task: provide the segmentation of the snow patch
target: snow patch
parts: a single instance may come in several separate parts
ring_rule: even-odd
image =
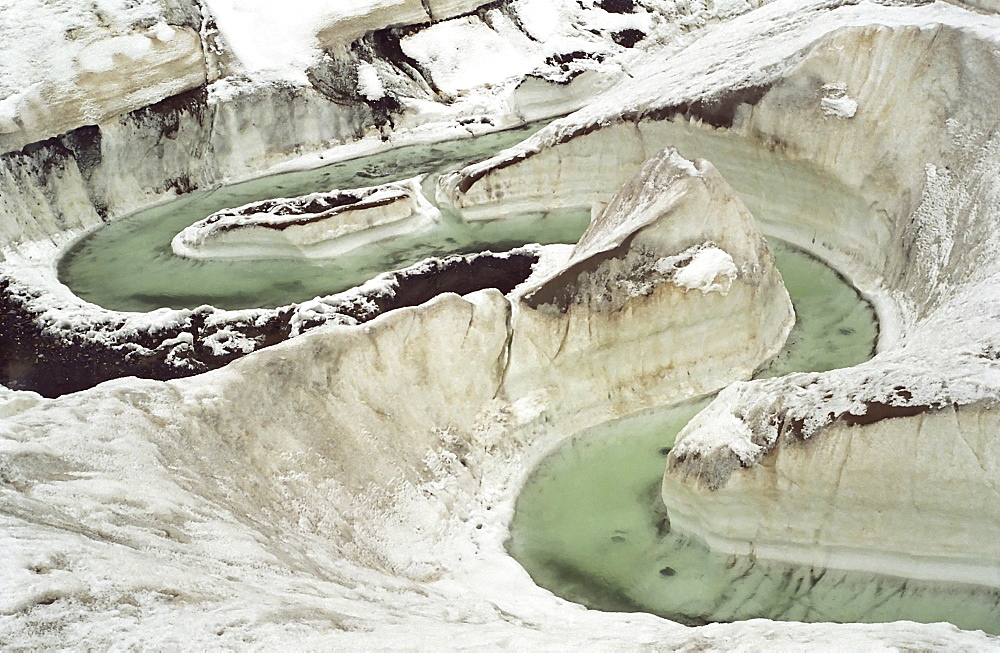
[[[309,84],[305,71],[317,62],[322,54],[318,37],[319,31],[344,12],[344,8],[322,0],[294,0],[290,3],[275,3],[269,0],[205,0],[228,44],[239,61],[245,74],[252,78],[289,81],[305,85]]]
[[[143,35],[136,34],[99,41],[89,46],[82,51],[78,59],[81,68],[87,72],[103,72],[112,70],[116,67],[118,58],[140,59],[152,50],[151,39]]]
[[[825,95],[821,100],[821,107],[825,115],[848,119],[853,118],[857,112],[858,106],[858,102],[846,94],[846,86],[838,83],[824,85],[823,88]]]
[[[209,348],[215,356],[222,356],[236,352],[244,354],[250,353],[256,349],[259,343],[258,339],[252,339],[247,337],[243,334],[230,328],[223,328],[203,339],[203,344]]]
[[[728,294],[733,282],[737,276],[737,268],[731,255],[717,247],[711,246],[698,250],[688,264],[678,269],[671,281],[677,285],[690,290],[698,289],[703,294],[714,292],[724,295]]]
[[[358,93],[369,100],[374,101],[381,99],[386,96],[386,91],[375,66],[369,63],[362,63],[358,66]]]
[[[456,94],[463,90],[487,84],[498,84],[514,77],[524,76],[542,62],[540,58],[518,48],[476,17],[472,16],[439,23],[401,40],[401,47],[407,55],[424,64],[433,71],[434,80],[441,89],[449,93]]]

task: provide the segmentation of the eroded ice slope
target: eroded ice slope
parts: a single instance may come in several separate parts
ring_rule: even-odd
[[[394,239],[417,236],[430,230],[440,221],[440,212],[423,197],[420,186],[422,176],[405,181],[351,190],[316,193],[294,198],[276,198],[215,212],[182,230],[171,241],[172,251],[179,256],[194,258],[330,258]]]

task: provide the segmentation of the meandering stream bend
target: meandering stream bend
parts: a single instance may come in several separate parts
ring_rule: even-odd
[[[568,599],[604,610],[647,611],[690,624],[764,617],[781,620],[871,622],[905,619],[928,622],[943,620],[1000,634],[1000,596],[997,592],[956,585],[923,583],[874,575],[778,565],[713,554],[699,542],[672,532],[659,495],[665,456],[681,428],[708,400],[604,424],[579,435],[547,458],[531,476],[519,499],[508,548],[539,584]],[[105,227],[82,240],[61,260],[60,277],[81,297],[110,309],[141,311],[208,304],[232,309],[289,304],[353,287],[379,273],[435,255],[511,247],[529,242],[574,242],[586,227],[590,212],[578,210],[555,216],[530,215],[471,226],[452,216],[435,232],[332,260],[198,261],[175,257],[169,241],[182,228],[216,210],[266,198],[387,182],[476,160],[523,139],[533,127],[444,144],[406,148],[303,172],[289,173],[191,195]],[[797,325],[784,351],[761,375],[776,376],[796,371],[818,371],[858,364],[872,355],[878,328],[870,305],[834,271],[803,252],[773,240],[779,266],[796,307]],[[801,211],[801,198],[815,190],[823,203],[838,195],[820,176],[773,153],[753,150],[731,138],[676,125],[676,143],[686,156],[703,156],[713,161],[762,220]],[[845,211],[862,210],[855,198],[847,198]]]
[[[1000,592],[956,584],[924,582],[872,574],[778,564],[712,553],[702,542],[672,531],[660,494],[665,457],[682,427],[710,401],[706,399],[601,425],[576,436],[547,457],[531,475],[518,499],[507,548],[538,584],[567,599],[601,610],[649,612],[691,625],[761,618],[790,621],[871,623],[907,620],[930,623],[946,620],[962,628],[1000,634]],[[797,323],[782,353],[758,376],[778,376],[798,371],[822,371],[861,363],[872,355],[877,333],[875,315],[869,304],[835,272],[805,253],[773,240],[777,263],[796,308]]]
[[[537,125],[432,145],[409,146],[308,171],[284,173],[209,191],[195,192],[173,202],[134,214],[87,235],[66,253],[59,263],[59,278],[80,298],[112,310],[146,312],[161,308],[193,308],[205,304],[224,309],[274,307],[299,302],[353,288],[383,272],[398,269],[431,257],[488,250],[504,251],[529,243],[574,243],[589,223],[589,210],[574,210],[551,216],[527,215],[511,220],[470,224],[446,214],[442,223],[431,232],[378,244],[332,259],[228,259],[192,260],[174,255],[169,242],[180,230],[216,211],[264,199],[380,184],[452,168],[486,157],[527,137],[541,126]],[[424,185],[433,183],[433,173]]]

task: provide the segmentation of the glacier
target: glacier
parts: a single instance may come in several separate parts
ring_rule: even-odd
[[[173,365],[200,348],[221,358],[214,371],[194,365],[169,381],[111,373],[103,384],[48,393],[0,387],[0,643],[5,648],[242,648],[455,648],[803,650],[997,649],[997,638],[942,623],[814,624],[760,620],[689,627],[652,615],[590,611],[537,587],[504,548],[517,494],[536,464],[576,432],[641,410],[722,391],[683,431],[666,461],[661,496],[674,524],[720,551],[800,564],[999,586],[997,411],[996,124],[993,113],[1000,21],[990,4],[796,0],[764,2],[505,0],[499,2],[372,0],[342,8],[305,0],[296,12],[262,3],[180,0],[72,2],[5,2],[0,18],[0,280],[5,379],[16,378],[29,358],[68,356],[81,369],[107,364],[87,347],[118,346],[124,360]],[[432,196],[442,211],[472,223],[496,224],[530,213],[541,225],[581,208],[595,217],[578,243],[431,260],[357,288],[287,309],[115,311],[79,299],[58,279],[58,257],[83,236],[132,213],[249,179],[517,126],[534,119],[553,122],[502,152],[441,175]],[[877,308],[880,327],[877,356],[851,368],[749,380],[779,349],[791,325],[788,300],[761,232],[802,247],[840,270]],[[381,296],[364,320],[337,318],[344,303],[360,311]],[[475,289],[467,286],[477,265],[498,271]],[[434,283],[442,269],[457,270],[452,293]],[[279,314],[287,337],[268,339],[265,326]],[[18,349],[25,333],[46,347]],[[425,280],[398,296],[404,278]]]
[[[331,258],[384,241],[405,236],[418,235],[431,229],[440,219],[440,213],[420,192],[421,176],[404,181],[357,189],[310,194],[293,198],[275,198],[215,212],[182,230],[171,240],[171,249],[177,255],[192,258],[275,258],[286,257]]]

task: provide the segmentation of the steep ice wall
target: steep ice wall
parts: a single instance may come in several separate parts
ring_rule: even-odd
[[[803,443],[801,436],[785,435],[771,447],[763,442],[761,418],[768,409],[775,420],[788,420],[779,405],[761,403],[761,392],[790,393],[792,384],[788,381],[760,389],[744,383],[726,390],[717,401],[688,425],[672,455],[663,488],[673,527],[704,536],[715,550],[816,566],[897,574],[902,577],[961,582],[992,587],[1000,586],[997,564],[997,477],[1000,472],[997,414],[988,404],[950,406],[929,411],[901,407],[884,411],[882,419],[850,416],[832,422]],[[796,378],[795,383],[807,387],[785,402],[801,399],[815,378]],[[736,455],[733,471],[721,459]]]
[[[833,172],[871,199],[874,236],[866,246],[842,251],[862,274],[875,276],[894,301],[882,354],[866,364],[821,375],[800,375],[730,388],[678,438],[664,481],[664,497],[680,521],[716,540],[717,547],[819,564],[891,570],[898,574],[999,586],[1000,543],[996,510],[1000,472],[996,435],[996,401],[1000,394],[995,353],[1000,337],[996,316],[1000,271],[993,261],[996,248],[997,115],[981,109],[995,93],[991,80],[998,72],[995,36],[950,26],[855,28],[838,32],[811,48],[801,63],[748,113],[744,131]],[[852,115],[824,114],[823,99],[833,91],[858,103]],[[825,248],[838,249],[838,233],[832,228],[816,230]],[[859,524],[856,515],[861,509],[881,515],[874,523]],[[797,514],[795,522],[777,515]]]
[[[531,58],[508,84],[476,90],[468,102],[435,95],[433,77],[447,74],[453,62],[420,49],[415,59],[403,53],[403,37],[419,40],[423,32],[433,27],[435,48],[461,49],[465,34],[451,27],[466,19],[444,20],[455,12],[475,9],[465,3],[430,4],[436,23],[400,32],[385,32],[389,25],[405,25],[405,16],[374,20],[379,11],[395,12],[406,3],[370,3],[366,31],[325,54],[315,39],[325,20],[349,21],[348,14],[317,3],[303,16],[276,6],[241,8],[222,2],[201,8],[184,0],[149,0],[135,5],[109,0],[98,9],[82,11],[63,4],[22,3],[5,10],[0,55],[0,246],[78,232],[186,191],[258,175],[275,164],[357,140],[379,127],[367,149],[385,148],[394,124],[402,138],[433,139],[446,125],[456,129],[470,120],[488,126],[516,124],[524,119],[504,98],[529,71],[539,80],[588,72],[613,79],[621,74],[621,66],[602,63],[608,57],[628,55],[629,49],[595,37],[580,24],[566,32],[536,18],[527,37],[513,7],[493,8],[474,21],[514,49],[531,44]],[[233,42],[255,47],[269,37],[288,50],[283,24],[313,53],[275,78],[252,76],[253,66],[233,54]],[[535,119],[579,106],[587,99],[578,93],[544,110],[541,103],[529,114]],[[568,0],[555,16],[587,16],[589,11]],[[469,86],[498,80],[469,77],[451,91],[473,91]],[[673,23],[665,18],[655,27],[670,35]],[[221,28],[211,10],[234,19]],[[589,89],[603,85],[590,75]],[[428,15],[419,2],[421,24]],[[563,87],[556,82],[551,97]]]
[[[328,24],[323,26],[318,33],[320,43],[325,45],[350,43],[365,33],[389,27],[396,27],[442,21],[460,15],[472,13],[481,6],[490,3],[479,0],[396,0],[389,2],[382,0],[370,0],[366,3],[361,3],[348,11],[325,9],[330,16]]]
[[[491,287],[506,293],[527,279],[539,257],[534,246],[497,254],[491,252],[426,259],[407,268],[381,274],[359,286],[343,292],[271,309],[223,310],[205,304],[194,309],[160,309],[147,313],[122,312],[100,309],[74,296],[65,286],[54,284],[43,272],[34,277],[27,273],[35,269],[21,261],[15,262],[22,276],[0,275],[0,378],[13,388],[34,390],[50,397],[86,389],[106,380],[128,376],[161,379],[179,378],[221,367],[240,357],[294,337],[323,324],[360,324],[402,307],[419,305],[444,292],[464,294]]]
[[[609,201],[646,159],[670,144],[663,138],[648,144],[642,127],[627,123],[620,123],[604,129],[580,130],[543,145],[544,133],[530,139],[509,155],[502,153],[488,160],[472,164],[461,170],[442,175],[438,182],[437,201],[456,207],[466,220],[499,219],[506,214],[547,211],[563,208],[588,208]]]
[[[201,36],[202,16],[197,3],[190,0],[144,0],[140,2],[109,1],[87,7],[84,3],[55,3],[31,0],[4,3],[0,37],[0,152],[7,152],[84,125],[91,125],[205,84],[209,74]]]
[[[502,548],[520,466],[536,457],[525,446],[556,435],[532,425],[536,410],[529,405],[504,406],[493,402],[506,360],[508,302],[497,292],[442,297],[421,307],[396,311],[362,328],[328,327],[197,378],[171,382],[121,380],[57,400],[0,390],[0,538],[5,554],[0,560],[0,642],[25,647],[92,646],[265,647],[412,648],[415,644],[449,642],[488,647],[681,648],[692,645],[713,648],[786,646],[820,651],[832,641],[855,650],[887,650],[894,646],[983,649],[995,642],[981,633],[962,633],[950,626],[906,623],[859,626],[818,624],[719,624],[691,629],[649,615],[611,614],[581,609],[537,588]]]
[[[574,368],[606,364],[606,348],[668,303],[687,313],[699,331],[704,322],[737,319],[760,326],[760,340],[715,353],[709,382],[721,385],[759,366],[785,337],[791,308],[766,246],[740,202],[708,163],[692,164],[670,151],[652,162],[609,206],[570,259],[524,286],[534,297],[554,289],[572,305],[563,318],[580,324],[574,305],[594,309],[604,294],[615,300],[598,312],[593,340],[576,337],[562,360],[556,351],[549,370],[539,369],[533,309],[492,289],[467,295],[441,294],[417,307],[399,308],[358,326],[327,326],[207,375],[174,382],[118,381],[50,402],[30,393],[2,394],[6,416],[0,425],[0,496],[8,507],[0,516],[12,535],[2,570],[8,581],[1,608],[15,638],[34,644],[74,641],[66,622],[83,623],[91,642],[115,640],[132,629],[109,614],[123,604],[134,605],[147,633],[180,616],[201,613],[193,640],[240,638],[248,630],[270,640],[307,612],[332,621],[340,645],[403,638],[398,622],[428,615],[437,633],[472,621],[493,644],[504,630],[523,642],[555,640],[523,627],[524,622],[568,609],[540,592],[502,551],[504,523],[512,508],[513,488],[533,459],[566,433],[550,423],[571,427],[608,417],[583,411],[579,400],[548,401],[534,390],[559,377],[567,397],[583,388],[571,379]],[[676,348],[652,346],[657,340],[692,327],[670,318],[645,342],[629,341],[627,350],[646,349],[647,377],[628,381],[632,393],[656,391],[660,372],[675,365]],[[576,265],[625,246],[613,274],[580,280]],[[651,618],[620,617],[620,623],[637,623],[653,639],[685,636],[680,626]],[[269,616],[246,604],[263,583],[281,614]],[[643,397],[621,396],[609,412],[622,415],[646,404]],[[101,406],[84,429],[69,428],[85,406]],[[571,609],[567,617],[597,624],[608,618]],[[321,624],[305,637],[331,637],[330,628]],[[31,634],[41,621],[60,625],[41,635]],[[108,575],[109,562],[135,572]],[[686,397],[699,389],[684,387],[673,396]],[[31,536],[44,532],[46,545]],[[651,287],[622,288],[628,282]]]
[[[574,403],[550,404],[505,388],[517,360],[517,329],[524,325],[509,300],[494,290],[466,296],[443,295],[421,306],[393,311],[361,327],[327,326],[208,374],[175,382],[121,380],[56,400],[3,391],[0,443],[4,594],[0,617],[5,637],[28,646],[159,642],[187,646],[288,645],[403,648],[444,638],[485,646],[683,647],[694,643],[711,646],[825,646],[832,638],[860,649],[894,645],[989,646],[991,639],[940,625],[899,624],[846,630],[829,625],[768,624],[766,634],[742,623],[688,629],[648,615],[602,614],[565,603],[540,590],[502,550],[515,489],[533,461],[567,433],[551,428],[551,421],[573,420]],[[620,241],[671,252],[695,242],[687,266],[669,273],[651,296],[686,293],[692,305],[721,301],[746,304],[737,287],[753,255],[763,256],[759,273],[776,282],[751,220],[708,164],[693,165],[667,155],[620,195],[579,248],[577,259],[586,260]],[[566,264],[540,276],[536,288],[566,277]],[[729,360],[718,359],[718,368],[733,373]],[[717,238],[716,246],[697,247],[708,236]],[[577,300],[592,303],[591,293],[577,293]]]
[[[82,126],[0,154],[0,256],[31,269],[7,275],[4,288],[17,308],[7,316],[15,321],[35,318],[53,308],[62,316],[76,315],[81,333],[120,332],[117,325],[137,322],[130,317],[110,314],[72,299],[56,280],[53,262],[63,247],[89,230],[127,214],[199,189],[251,177],[283,165],[310,166],[407,142],[453,137],[523,120],[520,109],[504,102],[516,89],[518,77],[495,87],[480,87],[467,101],[444,97],[448,104],[426,102],[433,92],[425,83],[449,68],[451,59],[423,60],[399,57],[404,39],[418,40],[427,26],[369,33],[350,44],[352,67],[329,69],[341,79],[366,78],[369,92],[381,84],[393,98],[407,96],[416,102],[405,109],[396,129],[387,134],[385,101],[364,95],[353,80],[350,97],[331,93],[317,67],[305,69],[307,81],[288,79],[269,82],[248,74],[226,42],[238,34],[228,27],[220,32],[212,12],[183,2],[150,2],[126,6],[109,0],[96,10],[54,18],[48,8],[21,25],[23,34],[6,21],[4,47],[14,43],[33,43],[42,17],[56,27],[82,21],[89,41],[99,44],[131,30],[174,24],[199,26],[203,55],[197,76],[210,82],[123,114],[130,107],[107,102],[103,115],[88,115]],[[710,8],[697,3],[672,13],[644,3],[601,6],[567,0],[542,12],[533,2],[493,4],[465,17],[434,22],[437,48],[454,48],[462,33],[452,27],[469,20],[528,53],[537,66],[528,77],[555,92],[547,110],[543,94],[531,92],[534,118],[566,110],[586,101],[581,89],[596,89],[617,76],[646,48],[672,51],[682,34],[692,34],[719,16]],[[90,103],[97,102],[54,58],[39,60],[52,66],[18,67],[24,52],[15,48],[15,56],[0,60],[0,73],[12,89],[32,87],[46,70],[56,83],[72,87]],[[163,335],[137,345],[143,350],[163,345],[173,352],[177,327],[190,317],[163,312],[137,320],[146,332]],[[153,60],[144,62],[148,90],[160,74],[174,81],[184,78],[182,71],[161,70]],[[618,44],[613,36],[623,29],[647,29],[641,46]],[[410,78],[416,86],[386,84],[385,71]],[[25,298],[47,298],[42,312],[27,309]],[[560,99],[561,90],[584,76],[590,81]],[[235,337],[228,353],[248,350],[247,340]],[[50,320],[27,330],[51,332]],[[312,30],[319,23],[304,21],[298,27]],[[279,9],[260,6],[256,10],[273,13]],[[71,328],[60,318],[58,330]],[[150,99],[172,91],[159,89]]]
[[[5,409],[18,401],[17,414],[2,426],[2,496],[5,549],[2,641],[23,644],[77,640],[66,619],[75,612],[94,641],[114,642],[118,637],[158,638],[158,628],[171,639],[170,619],[193,612],[215,612],[216,628],[197,627],[196,638],[240,636],[231,610],[276,581],[284,588],[272,595],[277,608],[304,581],[341,607],[326,606],[337,625],[378,623],[363,605],[384,591],[410,605],[422,590],[411,579],[429,579],[439,573],[421,550],[420,526],[394,523],[392,506],[398,492],[450,474],[473,436],[476,413],[497,391],[505,358],[508,303],[496,292],[472,301],[445,295],[417,310],[401,310],[360,329],[338,329],[209,378],[178,384],[125,381],[30,410],[30,394],[3,395]],[[429,539],[436,535],[434,524],[448,517],[448,492],[464,490],[461,484],[423,503]],[[142,632],[114,618],[114,612],[127,603],[151,621]],[[82,411],[104,415],[80,431],[71,427]],[[31,623],[61,624],[49,635],[33,635]],[[246,613],[263,630],[271,619],[255,608]],[[421,401],[400,402],[410,392]]]
[[[666,8],[661,2],[593,3],[565,0],[543,6],[532,0],[513,0],[483,5],[465,0],[419,3],[374,0],[347,8],[307,2],[295,12],[276,4],[195,3],[188,0],[103,1],[89,8],[31,0],[4,8],[0,41],[0,246],[56,238],[60,243],[109,220],[191,190],[258,175],[272,166],[368,137],[366,145],[331,155],[342,157],[410,140],[431,140],[479,128],[489,129],[557,115],[584,105],[591,95],[625,76],[649,50],[666,56],[711,23],[752,7],[712,7],[700,1]],[[482,52],[490,61],[473,67],[462,53],[469,45],[469,28],[493,45]],[[508,62],[515,55],[522,64],[509,69]],[[318,165],[323,158],[314,156],[306,165]]]
[[[28,646],[247,646],[397,646],[446,641],[498,647],[684,648],[894,648],[985,649],[997,641],[942,625],[719,624],[690,630],[646,615],[613,615],[581,610],[537,589],[501,547],[520,473],[563,436],[546,427],[553,416],[538,402],[493,403],[515,316],[497,293],[487,292],[391,313],[365,327],[330,327],[252,356],[223,370],[180,382],[123,380],[55,401],[0,389],[0,536],[3,542],[0,638]],[[836,507],[830,523],[843,525],[851,546],[886,569],[910,572],[894,553],[918,545],[925,558],[967,556],[969,548],[948,533],[931,545],[881,530],[861,533],[847,517],[862,506],[931,536],[959,501],[966,473],[982,488],[995,482],[992,431],[996,349],[988,301],[993,277],[989,223],[996,173],[989,126],[969,119],[951,132],[957,146],[942,158],[933,150],[864,197],[887,211],[872,222],[838,212],[830,225],[778,221],[776,229],[842,263],[867,290],[881,290],[883,314],[891,318],[882,356],[858,370],[734,386],[712,408],[722,442],[712,455],[671,472],[708,520],[687,523],[723,546],[746,547],[744,531],[724,531],[736,495],[775,545],[767,554],[798,560],[809,527],[823,524],[811,495]],[[943,22],[936,37],[948,43],[948,31],[983,42],[972,50],[988,55],[997,21],[944,6],[894,7],[781,1],[714,29],[671,58],[634,62],[634,81],[503,158],[504,166],[593,132],[633,161],[630,174],[642,161],[608,126],[680,115],[702,119],[781,149],[785,137],[806,146],[788,151],[863,193],[872,175],[923,125],[899,121],[912,106],[899,103],[868,123],[879,151],[842,158],[809,150],[809,133],[843,128],[845,143],[869,139],[859,123],[880,90],[854,85],[848,58],[771,105],[766,92],[803,61],[813,43],[838,27],[869,24],[917,27]],[[4,155],[0,213],[4,244],[55,239],[191,188],[245,176],[298,153],[354,138],[374,122],[370,105],[337,106],[310,89],[230,81],[156,106]],[[930,71],[972,75],[953,88],[969,107],[992,106],[972,93],[992,98],[978,63],[924,56]],[[810,112],[802,139],[750,106],[758,103],[778,113]],[[768,466],[779,459],[805,494],[777,496],[778,481]],[[989,520],[959,527],[990,559]],[[917,266],[921,280],[942,279],[932,299],[906,290]],[[868,447],[831,486],[836,463],[855,442]],[[693,274],[682,283],[694,297],[722,280]],[[793,427],[772,443],[769,416],[785,414]],[[822,532],[810,564],[830,561],[829,532]],[[889,250],[890,267],[861,243],[870,236]],[[695,23],[706,14],[693,2],[673,5]],[[897,488],[907,488],[928,517],[904,506]],[[434,398],[434,407],[399,400],[418,391]],[[899,64],[877,37],[874,44],[886,67]],[[810,438],[800,438],[795,417],[812,418]],[[881,457],[894,462],[892,475],[866,465]],[[934,456],[908,465],[901,452]],[[532,11],[539,30],[555,23]],[[707,477],[721,480],[715,493],[703,486]],[[750,6],[717,3],[737,14]],[[730,270],[704,259],[702,269]],[[878,235],[898,228],[900,241]]]
[[[287,159],[303,148],[337,144],[360,137],[372,114],[366,106],[340,106],[328,101],[309,88],[274,87],[260,90],[233,106],[218,102],[204,86],[105,122],[84,127],[0,156],[0,247],[25,242],[54,240],[60,243],[104,222],[190,191],[219,184],[225,180],[244,179]]]

